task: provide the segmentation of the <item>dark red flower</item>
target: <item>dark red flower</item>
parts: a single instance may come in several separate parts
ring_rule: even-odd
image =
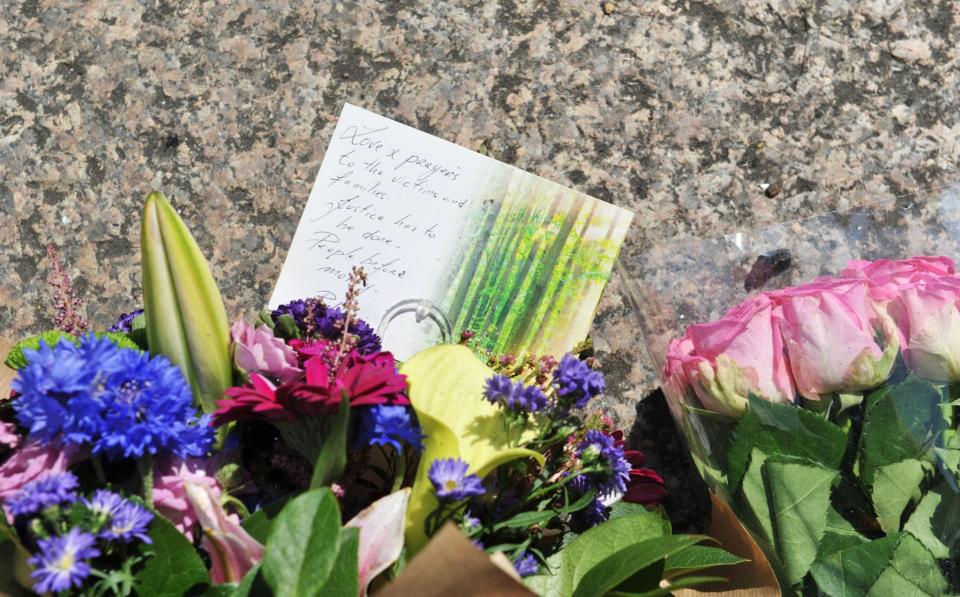
[[[306,417],[324,416],[333,412],[340,406],[342,392],[346,392],[351,407],[390,403],[400,405],[410,404],[405,394],[406,386],[405,376],[398,373],[391,353],[378,353],[366,356],[353,353],[344,360],[334,376],[324,358],[319,355],[309,357],[304,364],[305,376],[303,380],[274,386],[264,378],[256,374],[251,374],[251,386],[233,387],[224,392],[228,398],[220,401],[213,420],[218,426],[233,420],[260,419],[280,421],[294,421]]]
[[[629,473],[629,478],[627,482],[627,489],[622,499],[627,502],[642,504],[646,506],[658,504],[666,497],[667,493],[663,479],[654,470],[642,468],[640,469],[632,469]]]

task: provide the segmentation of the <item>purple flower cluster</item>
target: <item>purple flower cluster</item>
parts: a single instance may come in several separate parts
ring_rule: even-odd
[[[418,449],[423,449],[422,441],[425,437],[420,428],[413,420],[408,407],[396,405],[376,405],[362,410],[356,439],[363,444],[384,446],[391,445],[399,452],[403,449],[402,442]]]
[[[44,527],[43,521],[70,521],[74,525],[66,534],[39,537],[36,543],[38,550],[28,561],[34,568],[35,591],[39,593],[58,592],[81,586],[91,572],[90,560],[99,557],[102,553],[97,544],[98,540],[113,543],[129,544],[135,541],[152,543],[146,529],[154,516],[149,510],[111,491],[99,490],[90,498],[77,498],[78,478],[70,472],[52,474],[24,485],[6,504],[11,514],[21,521],[25,518]],[[75,506],[78,502],[83,508],[78,511],[72,508],[68,511],[64,506]],[[59,528],[59,523],[54,522],[52,527]]]
[[[144,309],[139,309],[126,313],[121,314],[115,324],[107,329],[107,332],[116,333],[126,333],[132,331],[132,323],[134,319],[144,313]]]
[[[526,577],[536,574],[539,568],[539,563],[534,555],[524,551],[514,562],[514,567],[520,577]]]
[[[96,539],[93,535],[75,527],[64,535],[38,540],[39,553],[28,560],[34,570],[30,576],[36,581],[33,588],[39,594],[65,591],[73,587],[79,587],[92,571],[88,560],[101,556],[101,552],[95,547]]]
[[[593,369],[583,361],[570,354],[565,354],[553,374],[553,385],[557,392],[558,397],[567,404],[572,403],[577,408],[583,408],[590,399],[604,392],[605,388],[605,382],[602,373]]]
[[[577,456],[584,466],[600,465],[602,471],[582,474],[574,482],[586,489],[592,487],[596,489],[598,497],[602,498],[617,495],[621,495],[626,492],[626,484],[629,479],[630,464],[621,448],[616,445],[612,437],[597,430],[589,430],[585,435],[583,440],[576,448]]]
[[[6,505],[11,515],[18,518],[35,515],[48,508],[71,503],[77,500],[76,490],[78,486],[78,480],[76,476],[69,472],[51,474],[26,484],[14,495],[7,501]]]
[[[43,443],[59,438],[68,444],[91,446],[93,454],[103,454],[110,460],[154,455],[173,454],[180,458],[202,456],[209,450],[213,437],[208,416],[200,416],[194,407],[190,389],[181,372],[164,357],[153,357],[134,349],[120,348],[108,338],[98,338],[91,334],[80,339],[78,345],[62,340],[52,347],[42,342],[37,350],[25,350],[27,365],[19,371],[11,387],[21,394],[13,403],[19,422]]]
[[[483,395],[488,401],[505,409],[520,413],[532,413],[545,409],[548,403],[547,397],[538,386],[526,386],[521,382],[512,382],[505,375],[497,375],[487,380]]]
[[[323,337],[330,340],[337,340],[341,338],[342,332],[341,328],[345,313],[340,308],[321,306],[314,306],[314,328]],[[349,333],[357,337],[357,351],[364,355],[380,352],[382,348],[380,339],[371,326],[361,319],[350,323]],[[272,321],[277,324],[283,315],[290,315],[302,333],[307,331],[308,300],[299,299],[280,306],[271,312]]]
[[[428,472],[428,477],[433,485],[438,499],[443,502],[454,502],[482,495],[485,491],[481,479],[476,475],[467,473],[469,464],[457,458],[434,460]]]
[[[83,499],[82,502],[87,509],[96,514],[104,521],[104,525],[98,536],[104,539],[124,543],[129,543],[138,540],[148,544],[153,542],[147,534],[147,527],[153,518],[153,514],[143,507],[124,498],[118,494],[105,490],[99,490],[89,499]]]

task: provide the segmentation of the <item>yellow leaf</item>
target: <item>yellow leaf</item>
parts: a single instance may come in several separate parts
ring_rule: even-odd
[[[400,367],[410,386],[410,398],[426,437],[407,512],[406,533],[407,549],[411,555],[424,546],[428,539],[424,530],[424,521],[437,505],[432,486],[428,478],[429,467],[435,459],[460,458],[470,465],[469,472],[483,477],[503,463],[519,458],[533,458],[543,465],[543,455],[527,449],[509,447],[506,434],[504,413],[482,397],[484,383],[496,373],[476,357],[470,349],[460,345],[442,345],[423,350]],[[530,439],[536,434],[532,429],[523,434],[522,439]]]

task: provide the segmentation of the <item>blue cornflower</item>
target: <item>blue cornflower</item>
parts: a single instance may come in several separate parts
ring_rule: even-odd
[[[41,552],[27,560],[35,569],[30,576],[35,579],[34,591],[41,594],[59,592],[81,586],[92,570],[88,560],[101,556],[100,552],[95,546],[95,537],[74,527],[67,534],[37,541]]]
[[[626,483],[629,479],[630,464],[621,448],[616,446],[613,438],[597,430],[589,430],[585,435],[584,439],[577,447],[577,455],[584,466],[590,466],[598,464],[602,467],[602,471],[581,475],[585,480],[576,479],[572,482],[585,483],[596,488],[598,497],[605,497],[623,494],[626,490]]]
[[[153,542],[147,534],[147,527],[153,518],[153,514],[143,507],[132,502],[124,500],[113,512],[107,524],[100,533],[101,538],[127,543],[139,540],[148,544]]]
[[[63,473],[54,473],[26,484],[13,496],[5,503],[11,514],[15,517],[35,515],[49,507],[71,503],[77,499],[75,491],[78,485],[78,480],[76,476],[68,471]]]
[[[120,315],[116,323],[107,330],[108,332],[115,333],[124,333],[132,331],[132,321],[138,316],[143,315],[144,311],[143,309],[137,309],[128,313],[124,313]]]
[[[42,342],[38,349],[25,351],[27,364],[18,374],[12,385],[20,394],[13,403],[19,422],[30,430],[31,434],[43,442],[50,442],[61,436],[65,443],[90,446],[94,454],[104,454],[110,460],[126,457],[140,457],[146,454],[172,454],[182,459],[206,454],[214,437],[208,416],[199,416],[193,404],[190,388],[180,371],[164,357],[152,357],[138,350],[121,348],[107,338],[98,338],[91,334],[80,339],[79,345],[63,340],[51,347]]]
[[[428,477],[433,485],[437,496],[440,501],[451,502],[458,501],[483,494],[485,490],[479,477],[472,474],[467,474],[469,464],[457,458],[434,460],[428,472]]]
[[[330,340],[339,340],[342,336],[342,323],[345,313],[339,308],[316,305],[314,309],[314,326],[321,336]],[[359,353],[365,355],[379,352],[382,347],[380,339],[371,326],[361,319],[351,322],[349,332],[357,337],[357,343],[356,348]],[[283,315],[290,315],[294,320],[302,333],[306,332],[307,326],[308,300],[299,299],[282,305],[271,312],[271,317],[276,324]]]
[[[547,399],[542,390],[536,386],[527,387],[521,382],[511,382],[505,375],[496,375],[487,380],[484,391],[484,397],[491,403],[519,413],[525,413],[536,412],[546,407]]]
[[[536,574],[539,568],[539,563],[535,557],[531,554],[523,551],[520,556],[513,563],[515,569],[521,578]]]
[[[401,441],[422,450],[422,441],[425,437],[420,428],[413,420],[409,411],[406,407],[397,405],[376,405],[362,410],[357,436],[357,441],[370,445],[392,445],[399,453],[403,448]]]
[[[602,393],[605,389],[605,383],[603,375],[598,371],[592,369],[588,365],[571,354],[565,354],[553,374],[553,385],[556,389],[557,395],[567,403],[572,402],[576,408],[583,408],[591,398]]]

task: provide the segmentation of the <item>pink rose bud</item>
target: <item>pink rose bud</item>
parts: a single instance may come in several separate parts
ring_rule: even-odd
[[[891,303],[889,309],[899,328],[902,344],[902,351],[906,364],[920,376],[934,381],[945,382],[960,382],[960,279],[954,276],[940,276],[933,274],[927,274],[916,277],[913,283],[900,288],[899,296]]]
[[[896,327],[883,305],[872,299],[864,280],[823,279],[806,285],[778,291],[772,294],[780,306],[776,321],[781,331],[797,391],[806,398],[815,400],[826,394],[860,391],[879,385],[889,376],[899,350],[899,339]]]
[[[775,307],[767,295],[762,294],[748,300],[727,312],[719,321],[688,326],[684,339],[673,342],[667,358],[665,390],[675,394],[689,384],[705,408],[716,412],[735,414],[744,411],[750,393],[770,401],[783,403],[794,402],[795,391],[784,356],[782,339],[779,330],[773,323]]]
[[[235,348],[234,358],[237,365],[245,370],[277,378],[283,383],[293,381],[303,376],[303,371],[299,368],[296,352],[281,339],[276,337],[268,326],[252,327],[242,320],[237,320],[230,329]]]

